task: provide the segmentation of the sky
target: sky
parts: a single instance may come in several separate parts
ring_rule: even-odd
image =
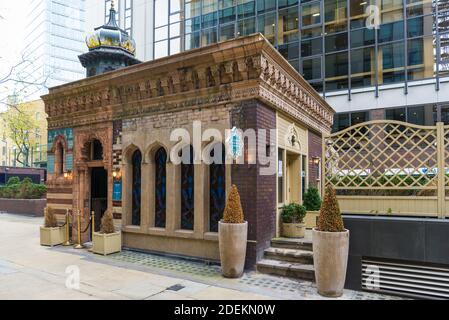
[[[15,65],[19,61],[21,56],[20,52],[24,37],[25,19],[28,9],[29,0],[0,0],[0,30],[2,30],[2,44],[0,47],[0,79],[4,78],[8,73],[11,67]],[[3,82],[0,86],[0,96],[2,96],[8,91]],[[5,107],[0,105],[0,111]]]

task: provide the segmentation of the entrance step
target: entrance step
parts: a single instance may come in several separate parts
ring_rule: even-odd
[[[301,239],[279,238],[273,238],[271,242],[272,247],[277,248],[294,249],[299,250],[312,251],[313,249],[312,240],[307,238]]]
[[[294,249],[272,247],[265,250],[265,258],[269,259],[274,260],[304,264],[308,264],[313,265],[313,251]]]
[[[282,261],[270,259],[262,259],[257,264],[257,271],[261,273],[269,274],[300,279],[311,281],[315,281],[314,266],[310,264],[305,264]]]

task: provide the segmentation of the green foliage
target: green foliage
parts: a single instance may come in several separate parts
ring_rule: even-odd
[[[40,199],[47,193],[47,189],[45,185],[38,184],[34,184],[30,178],[26,178],[22,181],[17,177],[11,177],[5,186],[0,186],[0,198],[9,199]]]
[[[319,211],[321,206],[322,201],[318,190],[316,187],[310,187],[304,195],[304,202],[303,204],[307,211]]]
[[[427,174],[416,174],[409,176],[402,174],[397,174],[393,175],[385,174],[374,177],[365,175],[333,175],[330,180],[333,186],[342,188],[337,190],[337,195],[340,196],[436,196],[436,180],[434,178],[435,176],[432,172]],[[435,189],[418,189],[423,186],[430,186],[435,187]],[[411,186],[419,187],[415,189],[409,188]],[[351,187],[351,189],[346,189],[346,187]]]
[[[303,223],[307,211],[305,207],[300,205],[296,203],[290,203],[292,204],[284,205],[282,208],[281,216],[283,223]]]
[[[16,176],[14,177],[10,177],[7,182],[7,186],[17,185],[20,184],[20,180],[18,176],[17,178]]]

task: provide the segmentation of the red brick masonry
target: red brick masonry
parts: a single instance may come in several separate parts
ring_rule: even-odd
[[[38,199],[34,200],[28,199],[0,199],[0,212],[7,213],[28,214],[26,215],[43,216],[44,214],[44,209],[46,206],[46,199]]]

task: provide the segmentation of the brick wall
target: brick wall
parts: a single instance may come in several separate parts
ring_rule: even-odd
[[[0,212],[19,214],[31,215],[40,217],[44,216],[44,209],[46,206],[46,199],[0,199]]]
[[[309,130],[308,141],[309,139],[309,186],[312,187],[312,186],[317,187],[319,176],[319,169],[318,165],[314,164],[312,160],[315,157],[322,158],[322,139],[320,135],[316,133]]]
[[[246,268],[254,268],[256,262],[262,258],[265,249],[270,246],[271,239],[275,236],[276,202],[276,176],[263,176],[259,174],[260,164],[251,165],[245,164],[243,165],[234,165],[232,169],[232,183],[236,185],[239,189],[242,205],[244,211],[245,217],[249,224],[248,245],[247,249]],[[256,101],[251,101],[237,105],[232,112],[232,122],[231,127],[235,126],[243,130],[250,128],[256,129],[275,129],[276,125],[276,115],[273,110]],[[267,138],[267,144],[269,144],[270,138],[268,133]]]
[[[384,120],[385,118],[385,109],[373,109],[375,110],[370,110],[369,119],[370,120]]]

